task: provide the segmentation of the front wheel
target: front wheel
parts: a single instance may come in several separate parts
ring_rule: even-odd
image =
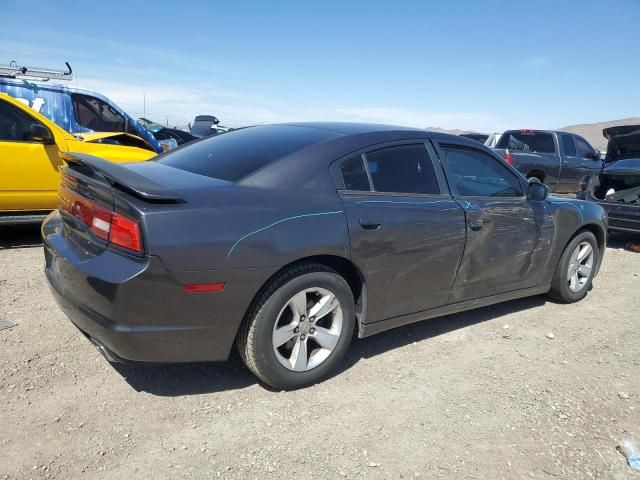
[[[238,335],[237,342],[239,352],[248,368],[265,383],[280,389],[296,389],[317,383],[333,372],[349,346],[355,322],[355,306],[352,292],[346,280],[333,270],[321,264],[303,264],[284,271],[271,281],[250,312]]]
[[[585,230],[574,237],[564,250],[555,272],[549,296],[559,301],[566,303],[576,302],[584,298],[591,287],[592,282],[599,259],[599,249],[594,234]]]

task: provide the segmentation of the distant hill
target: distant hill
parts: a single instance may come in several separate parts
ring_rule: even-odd
[[[603,151],[606,150],[607,140],[602,134],[602,130],[609,127],[621,125],[640,125],[640,116],[631,118],[588,124],[582,124],[566,126],[557,130],[572,132],[582,136],[586,139],[596,148]],[[427,127],[425,130],[456,135],[463,133],[472,133],[472,131],[456,129],[450,130],[437,127]]]
[[[426,127],[425,130],[434,132],[443,133],[454,135],[459,135],[463,133],[476,133],[467,130],[453,129],[445,129],[437,127]]]
[[[571,132],[582,136],[586,139],[596,148],[603,151],[606,150],[607,140],[602,134],[602,130],[609,127],[621,125],[640,125],[640,117],[635,117],[631,118],[590,124],[583,124],[567,126],[559,129],[562,130]]]

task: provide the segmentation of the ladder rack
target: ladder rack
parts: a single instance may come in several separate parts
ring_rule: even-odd
[[[0,64],[0,77],[21,78],[45,81],[49,81],[50,79],[61,80],[73,80],[73,72],[68,62],[64,62],[68,70],[61,70],[46,68],[25,66],[17,64],[18,63],[12,60],[9,64]]]

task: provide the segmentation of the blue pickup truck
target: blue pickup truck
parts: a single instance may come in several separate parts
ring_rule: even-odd
[[[583,137],[569,132],[537,130],[510,130],[503,133],[494,150],[503,157],[506,162],[511,164],[528,177],[536,177],[549,186],[554,193],[576,193],[579,189],[579,185],[582,178],[599,172],[602,166],[599,152],[590,145]]]

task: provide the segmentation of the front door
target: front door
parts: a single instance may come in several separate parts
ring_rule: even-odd
[[[46,144],[31,139],[31,124],[41,124],[39,121],[8,102],[0,100],[0,211],[23,211],[52,210],[56,208],[57,202],[57,192],[59,181],[59,169],[62,164],[56,143]]]
[[[412,143],[395,144],[354,156],[341,164],[340,173],[344,181],[344,189],[339,191],[347,212],[352,258],[363,270],[367,287],[367,323],[438,307],[446,304],[464,248],[466,232],[464,211],[448,192],[440,167],[435,167],[432,161],[433,149],[423,141]]]
[[[448,181],[455,198],[466,213],[467,239],[465,251],[449,302],[454,303],[536,286],[541,280],[540,262],[544,262],[549,249],[554,227],[546,212],[548,208],[545,202],[530,201],[526,198],[523,183],[502,161],[483,151],[454,145],[440,145],[439,151],[442,156]]]

